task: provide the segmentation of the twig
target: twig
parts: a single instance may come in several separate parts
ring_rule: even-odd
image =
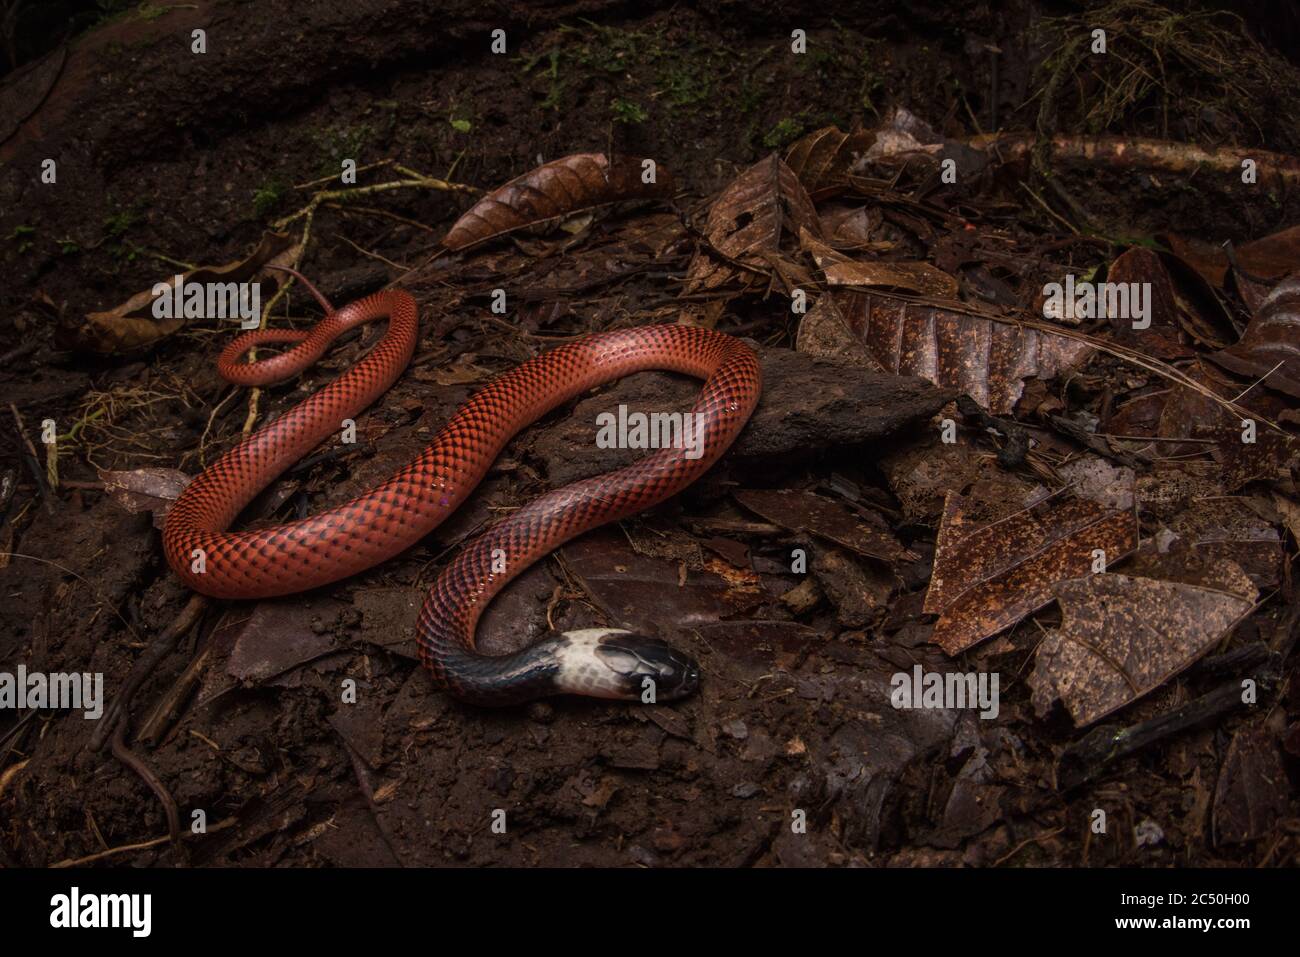
[[[16,425],[17,431],[27,451],[23,458],[34,478],[46,513],[53,516],[56,512],[48,485],[46,472],[40,467],[39,458],[34,447],[26,434],[24,422],[15,404],[11,402],[9,406]]]
[[[133,851],[146,849],[166,843],[172,840],[169,834],[160,837],[141,842],[114,847],[75,859],[66,859],[49,866],[54,869],[62,869],[79,867],[114,856]],[[237,823],[237,817],[232,817],[208,828],[206,833],[211,834],[227,829]],[[183,836],[189,836],[188,832]]]
[[[101,749],[105,741],[128,711],[134,693],[167,654],[171,652],[182,637],[190,631],[199,620],[208,603],[206,596],[194,594],[174,620],[154,639],[135,665],[100,721],[88,744],[89,750],[96,751]]]
[[[163,805],[168,822],[170,841],[180,850],[180,837],[179,810],[173,797],[160,780],[138,755],[131,751],[125,744],[125,721],[118,725],[112,739],[112,752],[119,760],[137,773],[153,791]]]

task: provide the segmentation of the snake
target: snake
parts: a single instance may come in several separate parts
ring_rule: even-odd
[[[755,409],[763,388],[758,356],[744,341],[719,331],[682,324],[660,324],[589,333],[540,353],[492,380],[460,406],[424,450],[384,482],[343,504],[284,524],[231,531],[240,513],[282,473],[387,391],[410,363],[420,334],[415,298],[401,288],[387,288],[336,309],[295,269],[279,267],[304,283],[326,312],[310,330],[257,329],[232,338],[217,360],[218,374],[236,386],[268,386],[295,377],[318,360],[339,335],[385,317],[388,329],[369,352],[337,378],[242,440],[189,482],[166,514],[162,536],[166,562],[189,588],[217,599],[260,599],[299,593],[358,574],[408,550],[446,520],[477,487],[507,443],[532,422],[592,389],[637,372],[661,369],[704,380],[693,408],[696,437],[690,448],[662,447],[629,465],[546,492],[493,525],[461,550],[440,573],[425,597],[415,628],[419,659],[436,686],[470,705],[503,706],[564,694],[651,703],[677,700],[698,690],[699,663],[661,638],[610,626],[549,633],[521,650],[505,655],[484,655],[475,645],[476,624],[493,597],[532,564],[585,531],[637,514],[679,493],[708,471],[734,442]],[[250,349],[272,344],[287,348],[255,361],[241,361]]]

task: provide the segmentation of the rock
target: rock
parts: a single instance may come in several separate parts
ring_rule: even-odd
[[[816,357],[783,349],[760,349],[765,388],[758,407],[728,456],[749,460],[765,460],[810,454],[839,446],[851,446],[880,440],[936,413],[952,395],[919,378],[869,372],[850,360]],[[616,469],[645,456],[645,449],[598,449],[596,417],[603,412],[615,412],[624,404],[630,412],[689,411],[700,388],[696,380],[664,373],[649,373],[623,379],[598,394],[580,401],[571,415],[542,431],[533,443],[532,452],[542,462],[551,485],[556,486]]]

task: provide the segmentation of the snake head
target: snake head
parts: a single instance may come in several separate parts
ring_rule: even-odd
[[[618,629],[597,628],[565,632],[558,636],[554,652],[560,665],[554,680],[558,692],[605,698],[659,703],[685,697],[695,692],[699,683],[699,667],[695,661],[663,641]]]

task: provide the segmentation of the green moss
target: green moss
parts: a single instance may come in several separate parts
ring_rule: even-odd
[[[17,244],[17,253],[24,254],[30,250],[34,244],[33,238],[36,232],[36,228],[28,225],[18,225],[10,234],[9,239]]]
[[[777,149],[797,139],[804,131],[806,127],[803,120],[795,117],[786,117],[780,121],[765,134],[762,140],[763,145],[769,149]]]
[[[106,235],[110,238],[118,238],[125,234],[137,219],[136,214],[129,210],[120,210],[105,218],[103,223]]]
[[[611,110],[615,122],[630,124],[638,124],[644,122],[649,116],[648,112],[637,103],[620,98],[616,98],[611,103]]]
[[[267,180],[253,193],[253,204],[255,213],[259,219],[266,218],[280,206],[286,194],[286,185],[276,177]]]

